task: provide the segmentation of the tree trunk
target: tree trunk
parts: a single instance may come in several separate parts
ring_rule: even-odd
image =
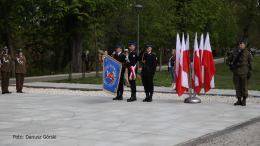
[[[12,58],[13,57],[14,57],[13,47],[12,43],[12,39],[10,29],[8,21],[9,23],[9,17],[10,16],[6,15],[4,17],[5,36],[6,39],[3,40],[5,40],[5,44],[6,44],[9,50],[9,52]],[[8,14],[7,10],[7,6],[5,2],[3,5],[4,9],[4,13],[7,14]],[[12,75],[14,75],[15,66],[14,65],[14,61],[12,61],[12,68],[13,72],[12,70]]]
[[[68,39],[69,53],[70,60],[72,63],[72,71],[75,72],[80,72],[81,70],[81,64],[82,46],[82,22],[74,16],[70,15],[72,16],[68,16],[68,23],[67,30],[70,34],[70,36]]]
[[[75,38],[74,37],[75,41],[75,45],[74,56],[71,58],[73,58],[72,62],[73,62],[72,66],[73,64],[73,71],[78,72],[82,71],[81,70],[82,58],[81,60],[82,52],[82,25],[81,21],[77,19],[76,23],[76,27]]]

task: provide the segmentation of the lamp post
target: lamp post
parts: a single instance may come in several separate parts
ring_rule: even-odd
[[[136,5],[134,6],[137,10],[138,15],[137,24],[137,55],[139,55],[139,16],[140,8],[142,8],[142,6],[140,5]],[[139,61],[137,64],[137,68],[139,68]]]

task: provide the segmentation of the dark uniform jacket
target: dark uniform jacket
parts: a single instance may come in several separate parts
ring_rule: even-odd
[[[26,60],[25,56],[23,56],[15,55],[17,56],[13,57],[13,61],[15,61],[15,73],[21,73],[26,74]]]
[[[131,50],[128,56],[128,58],[130,62],[127,62],[126,65],[127,67],[134,66],[135,66],[138,60],[138,58],[137,54],[135,50],[132,51]],[[136,70],[138,70],[137,68]]]
[[[1,71],[6,72],[10,72],[11,70],[11,62],[10,55],[6,54],[2,54],[0,58],[2,64],[1,67]]]
[[[127,57],[125,55],[121,53],[118,55],[118,53],[117,53],[113,55],[114,60],[115,59],[124,65],[126,61],[125,58]],[[125,68],[122,66],[121,74],[125,72]]]
[[[139,59],[142,63],[142,71],[141,75],[144,76],[154,76],[156,71],[157,62],[157,58],[156,55],[151,52],[149,53],[144,53],[144,52],[143,50],[140,54]]]
[[[226,59],[226,64],[228,65],[232,63],[230,62],[235,62],[234,65],[235,69],[231,70],[235,74],[247,74],[248,72],[252,73],[253,67],[253,57],[251,53],[246,49],[243,50],[245,51],[239,52],[239,50],[234,50],[234,52],[228,56],[227,61]],[[238,54],[241,53],[240,55]],[[235,61],[236,60],[238,61]]]

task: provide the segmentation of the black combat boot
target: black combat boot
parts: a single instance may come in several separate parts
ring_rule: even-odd
[[[118,100],[119,98],[120,92],[118,90],[117,95],[114,99],[113,97],[113,100]]]
[[[152,102],[152,99],[153,93],[150,93],[150,95],[147,101],[148,102]]]
[[[127,99],[127,102],[132,102],[136,100],[136,93],[132,93],[130,99]]]
[[[246,100],[247,96],[246,98],[244,95],[243,100],[241,104],[241,106],[246,106]]]
[[[149,98],[149,92],[147,92],[146,94],[146,98],[142,101],[144,102],[147,102]]]
[[[235,105],[241,105],[242,104],[241,97],[237,97],[238,101],[233,105],[237,106]]]

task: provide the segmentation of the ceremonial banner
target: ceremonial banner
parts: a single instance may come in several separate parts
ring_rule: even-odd
[[[109,56],[105,55],[103,61],[103,91],[104,91],[110,94],[115,95],[116,95],[119,83],[120,77],[122,66],[122,64],[113,58]]]

